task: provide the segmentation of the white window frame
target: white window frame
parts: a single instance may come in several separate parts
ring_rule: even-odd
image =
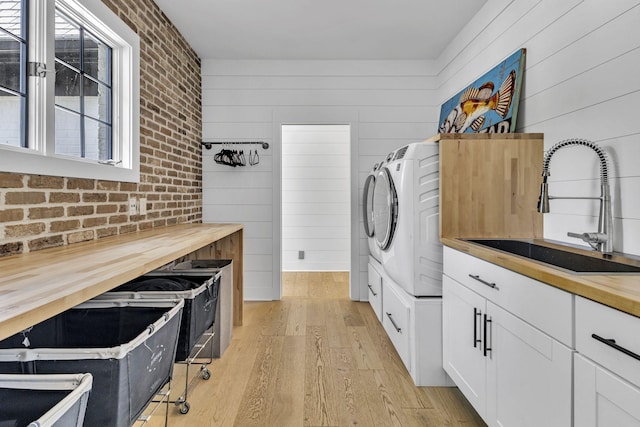
[[[112,148],[113,158],[118,164],[106,165],[93,160],[55,154],[55,90],[55,76],[53,71],[47,71],[44,77],[28,76],[28,148],[0,144],[0,171],[7,172],[133,182],[140,182],[139,139],[140,120],[139,115],[140,98],[139,93],[140,71],[139,37],[100,0],[29,0],[29,62],[46,63],[46,70],[55,70],[55,24],[54,17],[56,7],[112,47]]]

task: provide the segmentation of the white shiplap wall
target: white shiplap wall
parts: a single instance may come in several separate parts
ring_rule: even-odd
[[[360,216],[360,203],[362,188],[367,171],[390,151],[402,145],[434,134],[439,110],[432,63],[427,61],[249,61],[203,60],[203,139],[208,140],[263,140],[271,144],[270,149],[260,155],[265,160],[258,166],[233,169],[213,163],[213,155],[217,150],[203,151],[203,221],[208,222],[241,222],[245,224],[245,295],[247,300],[263,300],[276,299],[280,297],[281,240],[281,124],[350,124],[352,145],[350,154],[351,176],[351,296],[355,299],[366,298],[367,246]]]
[[[608,152],[613,201],[615,237],[615,250],[640,256],[640,122],[637,118],[640,99],[640,81],[637,77],[640,67],[640,0],[602,0],[515,0],[489,2],[484,9],[492,19],[475,19],[465,29],[466,36],[456,39],[441,59],[443,68],[439,78],[441,86],[440,100],[444,101],[520,47],[527,48],[526,66],[517,132],[544,132],[546,150],[561,139],[584,138],[596,142]],[[599,164],[592,150],[580,147],[560,149],[551,161],[550,193],[557,196],[570,195],[599,195]],[[569,231],[580,232],[597,230],[598,203],[593,201],[551,201],[551,213],[544,215],[544,237],[574,244],[584,244],[565,235]]]
[[[349,125],[282,125],[282,271],[350,271],[350,228],[351,224],[350,197],[350,140],[351,134]],[[304,251],[304,258],[299,260],[298,251]]]
[[[352,299],[365,298],[367,248],[358,206],[366,173],[373,163],[398,146],[433,135],[436,131],[440,104],[522,46],[527,49],[526,70],[518,120],[518,132],[544,132],[546,148],[565,138],[581,137],[598,142],[610,155],[617,250],[640,256],[640,169],[638,165],[640,122],[636,117],[640,100],[640,81],[637,77],[640,65],[640,8],[638,0],[490,0],[435,61],[203,61],[203,138],[208,139],[236,138],[247,139],[261,138],[273,144],[259,168],[231,171],[213,164],[212,154],[205,151],[203,160],[204,222],[245,222],[246,252],[245,294],[248,299],[279,299],[280,239],[280,124],[285,123],[339,123],[352,125],[352,162]],[[598,171],[595,156],[585,150],[571,148],[558,152],[551,164],[551,194],[597,194]],[[551,202],[551,213],[545,215],[545,237],[575,243],[565,232],[596,230],[597,207],[590,203]]]

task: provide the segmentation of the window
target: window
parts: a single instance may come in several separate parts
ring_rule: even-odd
[[[55,152],[78,157],[104,161],[112,158],[111,118],[111,47],[59,11],[55,13]]]
[[[0,120],[4,123],[0,130],[0,171],[102,179],[136,182],[139,178],[139,42],[137,35],[99,0],[39,0],[0,0]]]

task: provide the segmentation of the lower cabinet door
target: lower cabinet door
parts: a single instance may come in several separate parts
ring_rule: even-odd
[[[482,318],[485,313],[485,299],[479,295],[445,275],[443,279],[443,366],[445,370],[481,417],[485,417],[485,404],[487,395],[485,358],[483,354],[482,329]]]
[[[640,388],[636,387],[614,374],[577,353],[574,362],[574,395],[575,427],[640,427]]]
[[[487,302],[488,319],[484,326],[487,328],[487,345],[489,349],[487,357],[487,423],[491,426],[514,427],[570,427],[572,418],[572,350],[525,322],[492,303]]]

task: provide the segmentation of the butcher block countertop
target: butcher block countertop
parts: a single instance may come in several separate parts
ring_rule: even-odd
[[[171,226],[124,234],[92,241],[0,258],[0,340],[5,338],[144,274],[244,229],[241,224],[180,224]]]
[[[457,238],[443,238],[441,243],[454,249],[461,251],[558,288],[603,304],[633,315],[640,317],[640,274],[615,274],[607,275],[585,274],[574,274],[528,259],[496,250]],[[571,250],[584,254],[585,250],[573,249],[546,241],[533,239],[532,242],[548,246]],[[640,261],[625,258],[626,263],[640,266]],[[593,253],[596,257],[601,255]]]

